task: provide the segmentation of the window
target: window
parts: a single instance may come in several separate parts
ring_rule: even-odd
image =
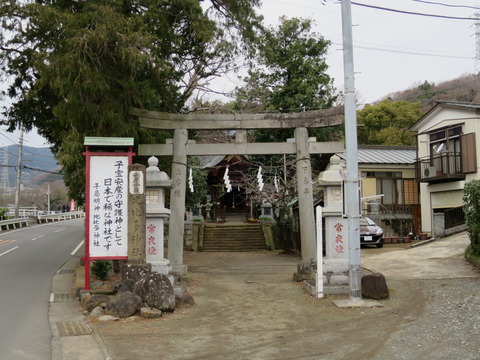
[[[456,126],[440,130],[430,134],[430,152],[431,164],[440,174],[459,173],[461,172],[461,144],[462,126]]]

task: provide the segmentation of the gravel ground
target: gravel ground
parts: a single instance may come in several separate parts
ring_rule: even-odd
[[[429,280],[417,281],[419,289],[426,300],[424,309],[418,314],[407,317],[408,322],[389,337],[380,351],[372,358],[379,359],[452,359],[475,360],[480,359],[480,279],[476,278],[468,278],[441,280]]]

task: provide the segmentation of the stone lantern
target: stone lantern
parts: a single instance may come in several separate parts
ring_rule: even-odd
[[[341,159],[335,155],[330,158],[330,162],[325,171],[320,174],[317,183],[320,188],[323,189],[324,199],[323,215],[325,223],[324,227],[325,235],[325,257],[323,260],[324,282],[325,293],[349,293],[349,279],[348,272],[349,268],[348,255],[348,226],[347,219],[343,216],[344,202],[344,197],[342,185],[343,179],[342,177],[343,169],[340,163]]]
[[[172,269],[168,259],[165,258],[164,249],[164,223],[170,214],[170,210],[165,208],[165,189],[172,187],[172,181],[165,172],[161,171],[158,167],[158,159],[152,156],[148,160],[148,167],[146,170],[146,262],[152,264],[152,270],[168,276]]]

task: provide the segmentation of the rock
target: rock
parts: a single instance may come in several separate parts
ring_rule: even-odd
[[[117,317],[126,318],[135,314],[140,308],[142,304],[142,299],[138,296],[129,291],[125,291],[114,298],[106,305],[105,312],[107,315],[111,315]]]
[[[122,284],[122,280],[117,280],[112,283],[112,288],[113,292],[118,293],[118,291],[120,288]]]
[[[104,308],[101,306],[97,306],[92,310],[90,314],[94,317],[98,317],[104,315]]]
[[[195,302],[192,296],[188,294],[184,293],[182,295],[178,295],[175,297],[176,307],[187,306],[192,306],[196,303]]]
[[[158,309],[162,311],[173,311],[175,308],[175,296],[172,284],[166,276],[158,273],[152,272],[135,283],[134,289],[134,293],[140,296],[143,302],[149,307]]]
[[[151,266],[150,262],[145,264],[124,264],[122,267],[122,272],[121,276],[123,280],[130,279],[131,279],[135,282],[136,282],[147,275],[151,273]]]
[[[362,296],[365,297],[377,300],[389,298],[389,292],[386,280],[383,274],[379,273],[373,273],[371,274],[365,274],[361,280]]]
[[[120,318],[109,315],[103,315],[98,318],[99,321],[118,321],[119,319]]]
[[[103,303],[108,303],[111,299],[111,297],[107,295],[92,295],[85,303],[85,309],[89,312],[90,312],[95,308]]]
[[[133,292],[135,281],[132,279],[127,278],[127,279],[122,280],[121,284],[118,289],[117,292],[118,294],[123,292],[128,291]]]
[[[140,315],[145,318],[151,319],[154,318],[158,318],[162,316],[162,311],[158,309],[147,307],[142,307],[140,310]]]
[[[91,297],[91,293],[89,292],[81,292],[80,295],[80,299],[81,305],[85,310],[86,308],[86,303]]]

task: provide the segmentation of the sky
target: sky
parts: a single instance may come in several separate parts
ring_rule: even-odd
[[[373,103],[393,92],[405,90],[425,82],[438,83],[454,79],[467,74],[478,73],[480,69],[480,55],[476,66],[476,43],[480,41],[480,19],[477,23],[471,18],[480,17],[480,0],[357,0],[352,2],[352,15],[354,54],[355,84],[358,104]],[[313,30],[331,42],[326,61],[329,67],[327,72],[333,79],[337,90],[342,91],[344,86],[342,39],[342,24],[341,5],[339,1],[331,0],[263,0],[261,11],[267,24],[274,27],[278,25],[278,19],[282,16],[290,17],[312,18],[315,23]],[[241,84],[234,74],[212,83],[216,90],[227,92]],[[5,133],[4,127],[0,127],[0,148],[18,141],[18,133]],[[38,147],[48,146],[44,139],[34,133],[27,133],[25,137],[25,145]],[[374,8],[370,6],[387,8],[394,11]],[[405,14],[401,12],[419,13],[424,15]],[[454,17],[467,19],[449,19],[444,17]],[[479,7],[476,17],[474,6]]]

